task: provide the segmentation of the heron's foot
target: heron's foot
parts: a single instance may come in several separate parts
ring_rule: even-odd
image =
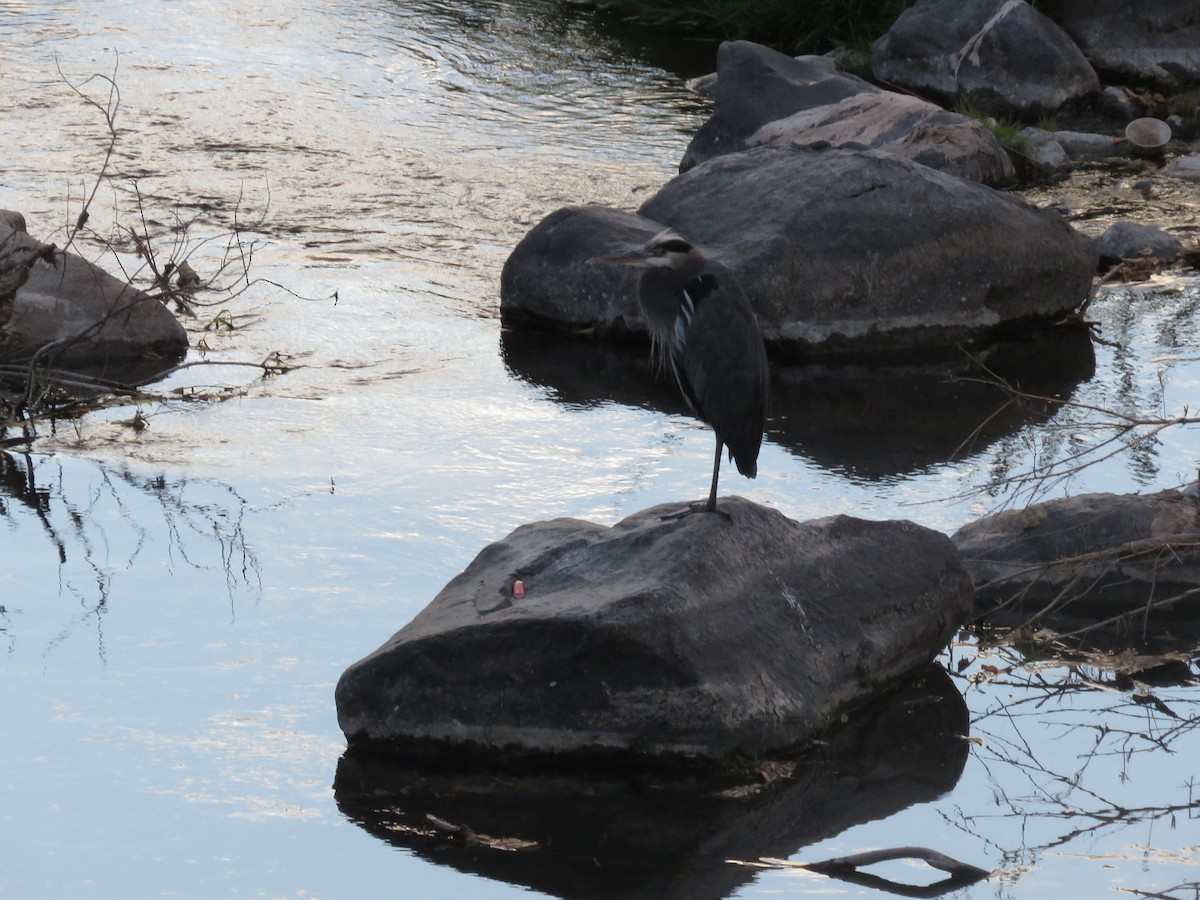
[[[689,504],[688,508],[675,513],[667,514],[660,516],[660,521],[666,521],[677,520],[696,513],[711,513],[719,515],[732,524],[732,516],[723,510],[717,508],[715,504],[711,506],[705,501],[698,501]]]

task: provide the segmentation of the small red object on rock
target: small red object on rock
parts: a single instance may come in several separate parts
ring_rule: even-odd
[[[517,580],[512,584],[512,596],[516,599],[522,599],[525,594],[525,589],[523,581]]]

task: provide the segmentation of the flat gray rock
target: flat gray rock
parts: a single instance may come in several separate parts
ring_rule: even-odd
[[[948,111],[914,96],[888,92],[858,94],[835,103],[801,111],[763,126],[745,140],[746,148],[776,143],[801,145],[822,142],[835,147],[851,147],[883,150],[959,177],[993,186],[1010,186],[1016,179],[1014,168],[1008,154],[988,129],[977,120]]]
[[[728,516],[699,513],[664,521],[662,516],[687,508],[676,503],[644,510],[610,527],[568,518],[526,525],[487,548],[417,616],[378,650],[345,670],[335,690],[339,722],[351,745],[395,753],[612,755],[655,759],[694,758],[713,760],[735,752],[753,754],[795,745],[821,733],[836,717],[930,660],[943,648],[971,606],[971,585],[947,537],[909,522],[872,522],[841,516],[801,523],[739,497],[723,497],[718,505]]]

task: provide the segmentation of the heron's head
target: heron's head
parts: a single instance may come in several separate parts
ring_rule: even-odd
[[[622,265],[641,268],[666,269],[689,277],[699,271],[704,261],[703,257],[693,245],[671,229],[666,229],[655,236],[641,247],[616,255],[592,258],[587,262],[599,265]]]

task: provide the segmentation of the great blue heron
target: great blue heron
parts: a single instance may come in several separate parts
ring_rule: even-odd
[[[694,414],[713,428],[717,440],[710,494],[704,510],[715,513],[722,448],[726,446],[741,475],[755,478],[767,407],[769,371],[762,335],[747,296],[729,272],[708,262],[698,249],[669,228],[654,237],[642,247],[619,255],[593,258],[592,263],[643,267],[637,295],[647,320],[657,358],[669,363],[683,397]]]

